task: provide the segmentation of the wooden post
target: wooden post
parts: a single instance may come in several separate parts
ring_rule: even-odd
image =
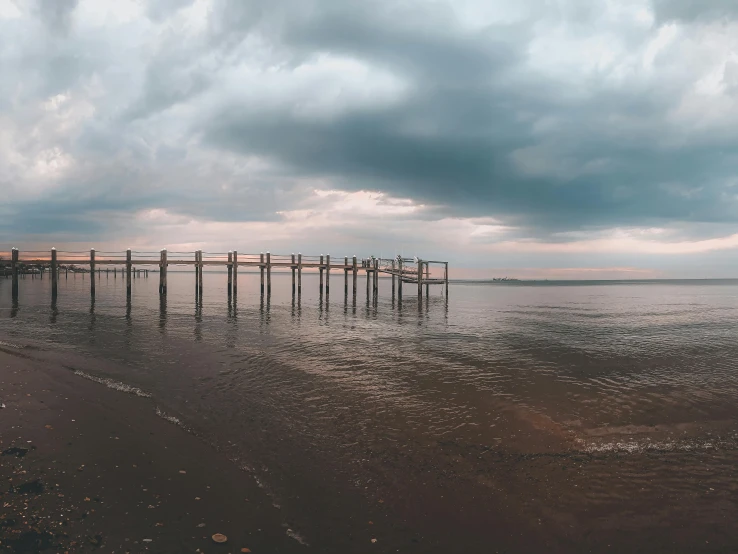
[[[296,290],[296,276],[295,255],[296,254],[292,253],[291,258],[291,263],[292,263],[291,267],[292,279],[292,294],[294,297]]]
[[[444,273],[445,291],[445,295],[447,299],[448,297],[448,262],[445,263]]]
[[[203,254],[202,250],[198,250],[198,266],[199,270],[198,277],[198,292],[201,299],[203,292],[203,269],[204,265],[203,260]]]
[[[264,255],[262,252],[260,255],[260,265],[261,287],[261,294],[263,295],[265,291],[265,276]]]
[[[57,253],[56,248],[52,248],[51,251],[51,264],[50,262],[51,267],[52,291],[52,298],[55,298],[57,295]]]
[[[90,261],[91,283],[91,295],[95,295],[95,281],[94,277],[95,265],[95,250],[94,248],[90,250]]]
[[[319,272],[320,276],[319,287],[320,295],[324,294],[323,293],[324,286],[323,275],[323,270],[324,256],[320,254]]]
[[[18,261],[19,253],[17,248],[13,248],[12,252],[10,256],[10,269],[13,274],[13,279],[12,290],[13,300],[16,301],[18,300]]]
[[[302,264],[302,258],[301,253],[298,253],[298,296],[302,295],[301,294],[301,284]]]
[[[402,300],[403,286],[403,260],[401,256],[398,259],[398,300]]]
[[[353,273],[352,277],[353,283],[353,297],[354,301],[356,300],[357,290],[357,282],[358,274],[357,261],[357,257],[354,255],[352,258],[352,269]]]
[[[164,282],[163,292],[165,296],[167,293],[167,279],[168,263],[168,259],[167,250],[165,249],[163,250],[164,262],[163,268],[164,272],[164,279],[163,284]]]
[[[160,276],[159,291],[161,295],[166,295],[167,291],[167,253],[166,249],[162,249],[160,253]]]
[[[131,286],[132,254],[130,247],[126,252],[126,280],[127,296],[130,297],[131,295]]]
[[[330,269],[330,254],[327,254],[326,259],[326,277],[325,286],[326,296],[328,296],[330,287],[329,285]]]
[[[238,255],[236,249],[233,252],[233,295],[236,296],[237,294],[237,286],[238,264]]]
[[[419,260],[417,266],[417,275],[418,291],[418,295],[419,299],[422,298],[422,284],[423,278],[422,280],[423,272],[423,262]]]
[[[270,252],[266,252],[266,260],[267,268],[266,266],[267,276],[267,295],[269,296],[271,293],[271,261]]]
[[[348,295],[348,257],[344,257],[344,294],[346,298]]]
[[[369,298],[370,292],[371,270],[368,258],[364,263],[366,274],[367,279],[366,280],[366,289],[367,301]]]
[[[16,247],[12,249],[11,260],[12,284],[12,293],[13,299],[16,299],[18,295],[18,269],[19,251]]]
[[[392,297],[394,300],[395,294],[395,282],[396,278],[395,273],[395,260],[393,259],[391,263],[392,279]]]
[[[374,296],[378,296],[379,294],[379,260],[377,259],[378,260],[374,260],[374,280],[373,278],[374,284]]]
[[[196,296],[198,295],[199,287],[199,251],[195,251],[194,255],[195,277],[195,292]]]
[[[430,297],[429,296],[429,263],[427,262],[425,263],[426,271],[425,275],[426,279],[426,298]]]
[[[233,255],[232,251],[228,251],[227,274],[228,274],[227,281],[227,294],[230,298],[232,294],[232,263]]]

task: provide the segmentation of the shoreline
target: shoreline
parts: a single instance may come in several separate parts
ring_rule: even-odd
[[[2,403],[6,406],[0,410],[0,474],[4,485],[0,494],[3,504],[0,532],[0,551],[23,552],[85,552],[99,549],[103,552],[265,552],[304,552],[298,532],[291,529],[253,477],[160,413],[151,398],[130,391],[110,389],[106,384],[85,379],[51,363],[35,360],[22,349],[15,352],[3,345],[0,349]],[[228,536],[228,543],[216,545],[210,537],[217,532]]]
[[[574,552],[723,552],[733,547],[732,526],[722,523],[736,513],[729,484],[738,451],[732,442],[718,449],[572,451],[572,438],[550,419],[530,412],[510,412],[505,428],[497,427],[507,443],[499,448],[468,440],[420,439],[368,444],[354,458],[339,456],[330,441],[302,440],[278,405],[258,402],[259,394],[241,396],[239,412],[215,413],[220,396],[198,402],[200,394],[181,396],[201,367],[217,366],[217,358],[199,357],[196,367],[176,367],[177,380],[166,379],[167,387],[132,374],[132,361],[112,360],[63,344],[4,337],[0,339],[0,431],[1,500],[5,506],[0,515],[0,552],[242,552],[401,553]],[[705,466],[713,472],[702,490],[680,487],[683,470],[696,476]],[[643,485],[637,498],[618,495],[620,476],[637,475]],[[336,432],[345,424],[359,441],[362,437],[350,423],[335,417]],[[228,536],[227,544],[215,544],[211,537],[217,532]],[[377,419],[375,433],[385,429],[387,422]]]

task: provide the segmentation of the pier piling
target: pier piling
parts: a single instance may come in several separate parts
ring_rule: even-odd
[[[51,260],[50,264],[51,268],[52,292],[52,299],[56,300],[58,290],[57,287],[57,279],[58,275],[57,270],[57,253],[56,248],[51,248]]]
[[[238,272],[238,254],[237,250],[233,250],[233,296],[236,297],[237,295],[237,290],[238,286],[237,282]]]
[[[94,248],[90,250],[90,265],[91,281],[90,279],[91,287],[91,295],[94,296],[95,294],[95,281],[94,277],[95,267],[95,250]]]

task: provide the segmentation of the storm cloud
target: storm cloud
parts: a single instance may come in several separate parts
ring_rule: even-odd
[[[522,244],[581,264],[588,243],[595,254],[606,241],[618,263],[627,263],[630,240],[658,256],[679,254],[674,245],[702,244],[704,252],[733,249],[738,215],[738,8],[730,1],[646,0],[525,0],[423,0],[362,2],[355,0],[187,0],[102,2],[87,0],[57,2],[0,0],[0,187],[6,199],[0,207],[0,233],[82,240],[91,233],[108,238],[138,232],[151,213],[195,225],[296,225],[313,230],[312,242],[327,241],[339,248],[352,241],[390,248],[393,232],[410,248],[433,247],[423,236],[452,228],[460,260],[499,251],[515,264]],[[376,221],[385,221],[382,235],[347,218],[344,243],[310,217],[360,201]]]

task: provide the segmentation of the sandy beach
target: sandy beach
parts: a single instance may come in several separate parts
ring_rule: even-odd
[[[32,350],[3,348],[0,356],[2,401],[5,407],[0,412],[1,479],[0,550],[15,552],[205,552],[298,552],[304,549],[271,501],[248,473],[177,425],[158,415],[152,398],[114,389],[81,377],[54,362],[34,358]],[[227,543],[215,544],[212,537],[216,532],[226,535]]]

